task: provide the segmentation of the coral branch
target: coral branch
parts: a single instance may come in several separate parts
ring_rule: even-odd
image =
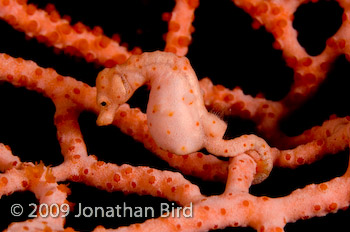
[[[104,35],[101,28],[90,29],[81,23],[77,23],[72,27],[67,19],[62,19],[57,11],[53,9],[49,12],[39,9],[33,4],[26,4],[25,1],[6,0],[0,2],[0,17],[4,19],[15,28],[24,32],[30,37],[36,37],[39,42],[43,42],[54,47],[65,50],[68,54],[77,55],[81,55],[89,62],[97,60],[98,62],[107,66],[111,67],[119,63],[123,63],[130,54],[125,47],[120,46],[117,41],[111,39]]]
[[[169,19],[168,28],[168,32],[166,36],[166,44],[165,51],[171,52],[176,54],[180,56],[183,56],[187,54],[188,48],[192,40],[191,35],[194,31],[194,27],[192,25],[194,18],[194,12],[196,8],[197,8],[199,4],[199,0],[176,0],[176,4],[171,14],[171,18]]]

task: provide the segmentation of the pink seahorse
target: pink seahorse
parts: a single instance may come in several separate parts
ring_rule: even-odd
[[[127,101],[140,86],[148,84],[151,88],[147,110],[147,121],[150,133],[157,145],[163,149],[178,155],[185,155],[205,148],[211,153],[218,156],[230,157],[253,150],[259,152],[257,157],[254,152],[249,152],[258,163],[260,170],[256,175],[255,182],[260,182],[268,176],[272,168],[272,157],[270,153],[271,149],[264,140],[254,135],[246,135],[230,140],[222,139],[227,128],[227,124],[216,115],[207,111],[204,104],[202,92],[199,85],[197,77],[187,58],[177,56],[171,53],[157,51],[131,56],[124,64],[105,69],[99,73],[96,83],[97,89],[97,102],[100,106],[100,113],[97,121],[97,125],[107,125],[113,122],[115,113],[119,106]]]

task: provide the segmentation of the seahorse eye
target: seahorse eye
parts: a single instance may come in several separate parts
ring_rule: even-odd
[[[104,106],[103,107],[107,105],[108,104],[104,101],[103,100],[100,104],[102,105],[100,106]]]

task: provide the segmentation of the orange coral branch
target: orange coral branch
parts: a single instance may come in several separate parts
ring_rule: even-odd
[[[120,46],[118,42],[109,38],[103,34],[101,28],[90,29],[81,23],[71,26],[69,21],[60,17],[59,13],[55,10],[50,11],[49,13],[41,9],[37,9],[35,5],[31,4],[26,4],[25,1],[6,0],[0,2],[0,17],[4,19],[15,28],[25,32],[28,36],[37,38],[40,42],[44,42],[51,46],[65,50],[68,54],[81,55],[89,62],[96,61],[101,64],[111,67],[119,63],[123,63],[130,54],[125,47]]]
[[[171,17],[168,24],[168,32],[166,36],[166,44],[165,51],[171,52],[176,54],[180,56],[183,56],[187,54],[188,48],[192,40],[191,35],[194,31],[194,27],[192,25],[194,18],[194,12],[196,8],[197,8],[199,4],[199,0],[176,0],[176,4],[171,14]]]
[[[67,200],[67,196],[70,192],[70,190],[62,185],[58,185],[55,178],[52,174],[51,169],[46,167],[41,162],[38,166],[31,163],[19,163],[16,167],[9,170],[2,174],[0,174],[1,186],[0,196],[10,194],[17,191],[23,191],[28,190],[34,193],[37,199],[39,199],[39,204],[47,206],[47,208],[40,208],[36,217],[25,222],[13,223],[8,227],[7,231],[18,231],[29,230],[29,228],[35,228],[44,232],[48,227],[56,231],[63,230],[65,221],[65,217],[62,211],[60,211],[60,207],[65,207],[69,211],[69,205]],[[58,207],[49,207],[52,205],[56,206]],[[19,212],[24,209],[20,206],[21,208]],[[49,212],[46,210],[53,210]],[[18,212],[17,210],[12,212]],[[47,216],[45,216],[47,212]]]

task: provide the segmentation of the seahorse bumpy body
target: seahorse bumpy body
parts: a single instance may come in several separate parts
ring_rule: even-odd
[[[254,157],[260,169],[256,176],[255,183],[260,182],[267,177],[272,168],[272,158],[269,153],[270,148],[264,140],[254,135],[247,135],[231,140],[222,140],[228,125],[217,116],[207,111],[205,107],[202,94],[197,77],[187,58],[164,52],[154,52],[131,56],[124,64],[105,69],[99,73],[96,83],[97,89],[97,102],[100,106],[100,113],[97,121],[97,125],[107,125],[113,122],[116,110],[132,96],[136,89],[143,85],[148,84],[151,88],[147,110],[147,121],[150,133],[157,145],[163,149],[178,155],[185,155],[205,148],[211,153],[218,156],[232,157],[250,150],[256,150],[261,157]]]

